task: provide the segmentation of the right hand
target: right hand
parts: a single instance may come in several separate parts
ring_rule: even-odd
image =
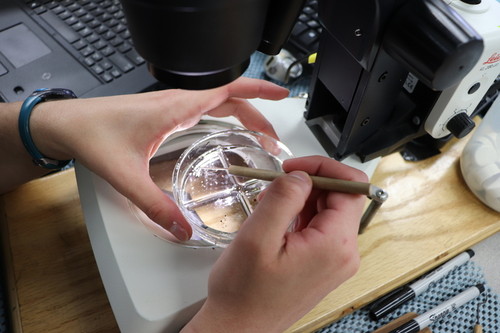
[[[314,156],[284,161],[284,170],[290,173],[273,181],[259,202],[254,212],[245,222],[235,238],[216,263],[210,275],[208,297],[201,310],[182,332],[282,332],[307,313],[329,293],[357,271],[359,264],[357,245],[358,228],[366,198],[360,195],[348,194],[313,189],[308,174],[367,182],[367,176],[362,172],[325,157]],[[292,232],[287,231],[290,224],[296,218],[300,228]]]

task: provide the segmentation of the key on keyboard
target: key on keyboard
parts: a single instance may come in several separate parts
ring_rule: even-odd
[[[25,0],[28,7],[36,13],[56,32],[61,35],[64,40],[68,42],[67,48],[80,62],[86,66],[103,82],[109,82],[145,63],[144,59],[135,51],[123,12],[119,0]]]
[[[291,33],[290,37],[284,48],[291,52],[298,59],[317,51],[319,42],[319,36],[322,30],[321,26],[318,19],[318,0],[308,0],[304,6]]]

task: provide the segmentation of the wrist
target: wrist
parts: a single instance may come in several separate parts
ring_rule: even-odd
[[[67,165],[72,160],[59,158],[60,154],[54,154],[51,143],[57,143],[53,136],[40,129],[45,129],[49,130],[58,128],[57,122],[43,122],[44,119],[51,118],[52,111],[49,106],[42,114],[43,105],[48,101],[53,100],[76,98],[72,91],[65,89],[39,89],[32,93],[23,103],[19,114],[18,127],[20,137],[27,152],[31,155],[33,162],[37,165],[47,169],[59,169]],[[38,126],[41,124],[46,124],[46,126]],[[44,133],[44,135],[39,134]]]
[[[45,103],[37,105],[34,110],[30,120],[32,139],[39,150],[44,156],[48,156],[57,160],[68,160],[74,158],[67,151],[64,144],[64,140],[61,136],[61,127],[66,126],[63,121],[64,112],[61,108],[61,103],[65,104],[64,101],[50,101]]]
[[[252,333],[259,332],[276,333],[280,333],[286,330],[291,324],[287,320],[283,321],[280,317],[266,315],[265,304],[260,305],[262,310],[257,313],[252,313],[246,306],[231,306],[231,313],[222,309],[225,307],[214,304],[212,308],[206,301],[197,314],[193,317],[191,321],[184,326],[180,333],[223,333],[227,332]]]

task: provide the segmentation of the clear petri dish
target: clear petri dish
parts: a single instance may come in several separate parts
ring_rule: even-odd
[[[247,178],[230,175],[226,170],[230,165],[234,165],[278,171],[282,171],[282,165],[283,161],[294,156],[289,149],[282,143],[264,134],[246,130],[227,130],[208,135],[195,142],[187,149],[183,153],[178,160],[173,173],[172,184],[174,198],[181,211],[193,228],[193,236],[215,246],[226,247],[234,238],[244,221],[253,211],[257,203],[257,196],[269,185],[268,181]]]
[[[212,120],[201,120],[198,124],[186,130],[177,132],[169,136],[162,144],[151,160],[149,165],[151,178],[162,191],[173,200],[172,177],[176,164],[183,152],[191,146],[196,141],[208,135],[222,131],[243,129],[242,127],[227,122]],[[203,247],[214,247],[214,245],[205,241],[194,234],[190,241],[181,242],[165,229],[147,217],[139,208],[129,201],[129,206],[133,215],[154,235],[166,241],[186,247],[198,248]]]

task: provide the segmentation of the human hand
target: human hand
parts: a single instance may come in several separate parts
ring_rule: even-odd
[[[174,202],[164,194],[152,180],[149,174],[149,161],[165,138],[172,133],[195,125],[203,115],[218,117],[234,116],[247,128],[276,137],[273,127],[245,98],[261,98],[273,100],[282,99],[288,95],[288,90],[266,81],[245,78],[241,78],[223,87],[203,91],[170,90],[130,95],[85,99],[55,101],[39,104],[31,119],[31,128],[34,141],[41,152],[52,158],[61,160],[74,158],[110,183],[115,189],[128,198],[150,218],[181,240],[189,240],[192,230]]]
[[[367,182],[367,176],[362,172],[325,157],[314,156],[287,160],[283,166],[289,174],[276,179],[268,188],[251,216],[246,220],[233,241],[223,253],[213,268],[209,280],[208,298],[194,319],[184,328],[183,332],[282,332],[307,313],[329,293],[357,271],[359,264],[357,245],[358,228],[366,198],[362,196],[312,189],[311,181],[307,174]],[[287,231],[294,218],[297,227],[294,232]]]

